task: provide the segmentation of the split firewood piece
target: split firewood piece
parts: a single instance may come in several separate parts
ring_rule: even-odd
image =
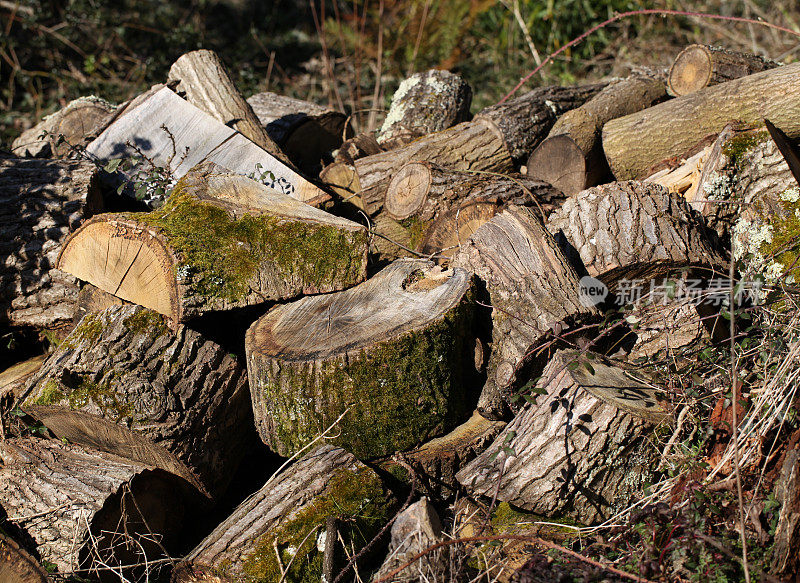
[[[51,583],[51,579],[36,559],[23,549],[15,542],[4,534],[0,532],[0,581],[7,583]]]
[[[579,107],[599,93],[607,85],[604,83],[567,87],[553,86],[537,88],[519,97],[483,109],[474,118],[490,121],[492,125],[502,136],[505,144],[515,162],[524,164],[537,146],[545,139],[560,116],[573,109]]]
[[[223,572],[225,581],[279,581],[286,571],[285,581],[321,580],[326,532],[325,528],[327,517],[338,517],[338,530],[350,551],[352,545],[357,551],[369,542],[390,517],[394,504],[377,474],[344,450],[324,444],[269,480],[262,488],[241,505],[194,549],[176,569],[173,579],[176,583],[218,583]]]
[[[602,149],[601,132],[603,125],[610,120],[642,110],[665,98],[667,90],[663,80],[656,75],[644,74],[635,74],[621,81],[610,84],[581,106],[566,112],[558,119],[545,140],[533,152],[527,160],[528,177],[545,180],[571,197],[588,187],[601,183],[611,174]]]
[[[547,516],[570,517],[583,524],[592,524],[610,517],[614,511],[622,508],[652,480],[654,450],[647,437],[653,426],[668,418],[657,402],[657,393],[652,385],[609,363],[572,351],[559,351],[546,368],[537,386],[544,391],[535,404],[528,403],[487,450],[458,473],[457,478],[469,491],[504,501],[526,510]]]
[[[377,137],[378,142],[387,149],[398,147],[424,135],[444,130],[471,118],[470,109],[472,98],[472,90],[469,84],[460,77],[448,71],[434,69],[412,75],[402,81],[393,96],[391,106]]]
[[[186,53],[173,63],[168,74],[167,84],[190,103],[235,130],[285,164],[290,164],[288,159],[268,133],[257,117],[252,107],[239,92],[220,58],[214,51],[202,49]]]
[[[252,424],[245,366],[220,345],[182,325],[175,332],[169,329],[160,314],[138,306],[111,306],[102,312],[87,315],[49,358],[29,382],[22,409],[47,427],[58,437],[169,471],[195,484],[211,496],[218,496],[226,487],[248,444],[257,443]]]
[[[30,326],[41,329],[61,327],[72,319],[78,292],[77,282],[74,277],[54,269],[61,246],[70,231],[76,228],[82,220],[101,210],[102,203],[95,166],[87,162],[76,161],[0,158],[0,198],[3,202],[0,212],[0,245],[4,250],[3,270],[0,274],[0,324],[17,327]]]
[[[753,54],[734,51],[719,47],[697,44],[692,44],[685,48],[676,58],[669,72],[668,85],[671,94],[677,96],[683,96],[707,87],[777,67],[779,63]]]
[[[164,549],[173,552],[180,537],[182,525],[198,508],[199,494],[182,479],[163,471],[114,456],[59,441],[17,438],[0,441],[0,506],[7,515],[7,520],[26,532],[36,546],[36,553],[42,560],[55,565],[60,576],[100,567],[117,569],[131,577],[130,569],[122,567],[165,558]]]
[[[22,395],[26,386],[29,381],[41,367],[47,358],[47,355],[42,354],[18,363],[0,372],[0,416],[4,413],[5,398],[9,405]]]
[[[12,144],[12,153],[22,157],[64,157],[75,147],[83,146],[105,129],[114,117],[117,107],[96,96],[86,96],[73,100],[60,110],[46,117],[32,128],[22,133]]]
[[[648,177],[651,167],[663,160],[682,155],[709,135],[716,135],[730,122],[737,120],[750,129],[762,126],[766,117],[793,139],[800,138],[800,117],[794,92],[789,89],[800,84],[800,63],[794,63],[705,88],[690,94],[664,102],[639,112],[609,121],[603,128],[602,136],[604,152],[614,175],[618,180]]]
[[[462,269],[443,270],[424,260],[398,260],[364,283],[341,293],[310,297],[276,307],[251,326],[246,335],[246,350],[254,413],[261,439],[280,455],[289,455],[304,446],[344,414],[337,426],[338,438],[331,440],[362,458],[373,458],[413,447],[432,437],[443,434],[465,419],[471,409],[469,385],[474,368],[472,354],[473,289],[471,274]]]
[[[169,317],[178,323],[207,312],[258,304],[271,300],[291,298],[304,293],[322,293],[343,289],[363,281],[366,275],[367,233],[365,227],[309,206],[247,178],[203,165],[180,181],[162,208],[149,213],[103,214],[83,225],[65,244],[58,261],[59,268],[125,300],[145,306]]]
[[[198,164],[205,161],[213,162],[237,174],[256,177],[267,185],[303,202],[318,204],[330,199],[328,195],[271,154],[232,128],[180,97],[167,87],[160,87],[136,100],[86,148],[88,153],[103,162],[126,157],[138,160],[143,170],[151,170],[150,165],[167,169],[176,181]]]
[[[714,145],[706,145],[693,154],[685,158],[681,158],[673,163],[666,164],[664,168],[656,172],[642,182],[651,182],[662,185],[671,192],[679,193],[694,207],[693,202],[697,199],[697,195],[701,182],[703,168],[711,153]]]
[[[300,169],[315,175],[319,172],[321,159],[329,158],[332,151],[338,148],[344,140],[353,135],[353,131],[345,114],[307,101],[288,97],[269,92],[262,92],[247,98],[247,103],[251,106],[261,125],[265,128],[267,133]]]
[[[705,227],[698,221],[685,200],[679,195],[657,184],[632,181],[626,181],[592,187],[565,201],[564,205],[550,216],[547,227],[571,259],[591,276],[599,278],[615,292],[619,280],[653,280],[675,269],[694,266],[705,267],[721,265],[722,261]]]
[[[492,348],[487,367],[487,379],[480,396],[477,409],[489,419],[501,419],[509,413],[509,397],[537,370],[542,370],[547,353],[537,354],[536,347],[544,343],[551,334],[557,334],[582,321],[590,321],[599,315],[594,305],[583,303],[578,275],[558,246],[555,240],[530,209],[512,207],[498,215],[478,229],[462,247],[452,264],[472,271],[485,284],[492,308]]]

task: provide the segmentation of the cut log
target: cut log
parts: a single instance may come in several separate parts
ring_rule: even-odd
[[[54,269],[63,242],[70,231],[76,229],[82,220],[101,210],[102,203],[98,185],[96,167],[88,162],[5,158],[0,160],[0,199],[3,203],[0,209],[0,244],[3,269],[0,275],[0,326],[47,328],[58,328],[68,323],[73,317],[78,291],[77,283],[74,277]]]
[[[705,87],[718,84],[777,67],[779,63],[753,54],[734,51],[712,46],[697,44],[692,44],[685,48],[676,58],[669,72],[668,84],[671,95],[682,96],[699,90]]]
[[[766,117],[793,139],[800,138],[800,103],[791,89],[800,83],[800,63],[794,63],[702,89],[693,93],[653,106],[643,111],[609,121],[603,128],[603,148],[614,176],[619,180],[647,177],[652,166],[663,160],[682,155],[707,136],[719,134],[729,122],[737,120],[748,128],[760,127]]]
[[[179,475],[214,497],[224,492],[248,445],[258,442],[253,430],[245,366],[220,345],[183,326],[174,333],[166,326],[161,315],[139,306],[111,306],[100,313],[87,315],[30,380],[22,408],[52,431],[57,437],[123,457]]]
[[[87,147],[88,153],[103,162],[121,158],[134,158],[146,170],[150,170],[150,164],[167,169],[172,177],[177,180],[203,161],[213,162],[237,174],[254,176],[267,185],[301,201],[316,204],[329,200],[329,196],[263,149],[239,133],[193,105],[182,99],[167,87],[161,87],[137,100]]]
[[[776,498],[781,503],[774,539],[771,570],[772,574],[783,577],[797,576],[800,565],[797,549],[800,544],[800,444],[798,440],[800,432],[796,432],[790,441],[779,477],[775,488]]]
[[[240,506],[186,557],[183,563],[177,567],[173,579],[174,583],[214,583],[238,581],[279,581],[286,569],[286,581],[319,581],[321,577],[326,519],[331,515],[339,519],[339,532],[349,548],[353,545],[357,551],[368,543],[389,517],[393,505],[377,474],[344,450],[325,445],[307,455],[267,482],[263,487]]]
[[[569,517],[583,524],[592,524],[605,519],[626,506],[633,495],[640,493],[652,477],[654,451],[647,437],[653,426],[665,420],[666,415],[658,404],[655,388],[618,368],[596,358],[589,361],[578,352],[560,351],[550,362],[538,384],[546,393],[538,398],[536,404],[527,404],[500,435],[492,446],[458,473],[457,478],[469,491],[510,503],[526,510],[550,517]]]
[[[249,104],[235,86],[227,70],[218,55],[213,51],[202,49],[183,54],[171,67],[168,76],[167,85],[193,105],[236,131],[288,166],[290,161],[269,135]]]
[[[59,268],[125,300],[145,306],[171,318],[176,324],[206,312],[258,304],[270,300],[290,298],[305,293],[321,293],[343,289],[362,281],[366,274],[367,232],[364,227],[313,208],[247,178],[202,165],[180,181],[163,207],[150,213],[102,214],[85,224],[65,243],[58,262]]]
[[[32,556],[0,531],[0,581],[7,583],[51,583],[51,579],[39,563]]]
[[[573,196],[584,189],[601,183],[611,174],[602,149],[601,131],[604,124],[610,120],[642,110],[665,98],[666,87],[662,79],[654,75],[638,74],[609,85],[584,104],[563,114],[556,122],[545,140],[533,151],[527,162],[528,176],[546,181],[569,196]]]
[[[384,122],[378,133],[378,142],[388,149],[403,145],[421,136],[447,129],[471,118],[470,109],[472,98],[472,90],[468,83],[459,76],[445,70],[430,70],[410,76],[402,81],[393,96],[390,109]]]
[[[13,402],[23,394],[25,387],[29,381],[40,368],[48,356],[43,354],[31,358],[10,367],[0,373],[0,416],[4,413],[4,399],[10,396],[9,402]]]
[[[338,438],[331,440],[362,458],[374,458],[415,446],[458,425],[471,411],[469,388],[471,361],[473,308],[471,274],[461,269],[443,271],[425,260],[398,260],[363,284],[340,293],[306,298],[274,308],[249,328],[246,339],[247,360],[255,418],[263,441],[280,455],[290,455],[311,441],[344,413],[337,427]]]
[[[75,147],[82,147],[104,130],[114,117],[117,107],[96,96],[86,96],[73,100],[60,110],[46,117],[39,123],[19,136],[12,144],[12,153],[22,157],[64,157]]]
[[[368,156],[386,151],[377,141],[372,133],[360,133],[344,141],[339,149],[336,153],[335,162],[350,165],[354,164],[355,160]]]
[[[344,140],[352,136],[353,131],[345,114],[313,103],[268,92],[261,92],[247,99],[259,121],[269,135],[298,167],[309,174],[318,175],[321,160],[330,158],[331,152],[340,146]]]
[[[487,378],[478,403],[478,410],[487,418],[500,419],[508,415],[510,396],[537,370],[542,371],[547,354],[538,354],[536,349],[555,333],[559,333],[582,321],[588,321],[598,316],[597,308],[580,302],[580,283],[577,274],[557,245],[555,240],[530,209],[511,207],[482,226],[462,247],[452,264],[472,271],[485,283],[492,309],[492,349],[487,368]]]
[[[125,305],[130,303],[122,299],[98,288],[92,284],[84,282],[78,295],[77,305],[75,314],[73,321],[76,326],[85,315],[92,313],[98,313],[110,307]]]
[[[538,88],[506,102],[485,108],[474,117],[488,121],[500,134],[513,159],[517,163],[524,164],[535,148],[544,140],[559,117],[566,112],[580,106],[593,97],[605,87],[605,83],[568,87],[551,86]]]
[[[55,565],[61,575],[97,575],[96,568],[113,568],[132,576],[127,566],[165,558],[164,551],[174,552],[184,520],[197,510],[197,493],[183,480],[165,472],[113,456],[54,441],[17,438],[0,442],[0,505],[11,523],[25,531],[42,560]]]
[[[689,157],[678,160],[655,173],[642,182],[651,182],[662,185],[668,190],[682,195],[692,207],[699,211],[695,205],[698,195],[698,190],[701,184],[703,168],[712,152],[713,145],[708,145]]]

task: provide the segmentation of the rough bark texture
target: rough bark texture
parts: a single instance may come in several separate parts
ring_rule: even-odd
[[[378,142],[389,148],[404,144],[418,137],[447,129],[471,118],[470,109],[472,98],[472,90],[468,83],[459,76],[444,70],[431,70],[417,73],[402,81],[392,99],[391,107],[378,134]]]
[[[51,580],[43,568],[32,556],[4,534],[0,533],[0,581],[7,583],[50,583]]]
[[[322,554],[319,550],[318,538],[325,526],[327,516],[336,516],[341,519],[340,534],[359,548],[369,541],[389,516],[390,504],[377,475],[344,450],[325,445],[304,457],[270,480],[257,492],[241,505],[186,557],[184,563],[177,568],[174,577],[175,583],[226,583],[246,580],[279,581],[282,571],[291,562],[286,581],[319,580],[322,572]],[[281,565],[276,561],[279,552]]]
[[[174,333],[164,324],[162,316],[139,306],[112,306],[100,313],[87,315],[62,343],[30,381],[23,409],[48,427],[57,437],[124,457],[180,475],[199,486],[212,496],[220,494],[228,484],[247,447],[257,442],[252,422],[245,367],[223,347],[182,325]]]
[[[580,106],[593,97],[605,87],[605,83],[568,87],[554,86],[537,88],[523,95],[500,104],[485,108],[476,115],[476,119],[488,120],[501,134],[505,144],[515,162],[524,163],[539,143],[546,137],[558,118],[566,112]]]
[[[337,427],[338,437],[332,441],[361,457],[377,457],[410,448],[459,424],[471,410],[467,384],[470,379],[468,353],[473,317],[471,274],[461,269],[442,271],[423,260],[398,260],[363,284],[340,293],[306,298],[274,308],[247,330],[246,347],[254,413],[261,438],[277,453],[287,456],[309,442],[349,409]]]
[[[349,287],[363,280],[366,274],[367,234],[365,227],[316,209],[244,177],[203,165],[178,182],[164,207],[149,213],[103,214],[83,225],[65,244],[59,258],[59,268],[114,295],[165,314],[177,323],[209,311],[259,304],[269,300],[290,298],[303,293],[324,293]]]
[[[639,111],[666,97],[666,87],[662,79],[654,75],[639,74],[609,85],[584,104],[563,114],[555,123],[547,137],[533,152],[527,162],[528,176],[546,181],[566,194],[572,196],[588,187],[601,183],[610,173],[602,148],[601,133],[603,125],[613,119]]]
[[[86,96],[73,100],[60,110],[46,117],[32,128],[22,133],[12,144],[12,153],[22,157],[61,157],[66,155],[75,147],[84,146],[101,132],[113,119],[117,107],[96,96]],[[64,141],[59,144],[62,135]]]
[[[718,134],[729,122],[737,120],[751,128],[761,126],[766,117],[793,139],[800,137],[800,103],[791,89],[800,83],[800,63],[794,63],[703,89],[685,96],[670,100],[630,115],[610,121],[603,127],[603,148],[614,176],[620,180],[646,177],[653,166],[663,160],[683,154],[707,136]]]
[[[192,490],[185,482],[170,474],[113,456],[54,441],[18,438],[0,442],[0,505],[10,521],[25,531],[35,545],[37,554],[45,561],[55,564],[60,574],[68,574],[77,569],[90,569],[101,562],[116,567],[164,557],[160,547],[152,542],[156,536],[169,551],[192,504]]]
[[[535,513],[551,517],[570,517],[585,525],[608,519],[614,511],[625,507],[631,496],[639,492],[651,478],[653,449],[645,438],[651,426],[666,418],[656,401],[654,389],[617,368],[595,359],[588,361],[577,352],[561,351],[551,360],[539,384],[546,392],[533,404],[527,404],[489,449],[458,473],[457,478],[469,491],[491,497],[496,491],[497,499]]]
[[[339,162],[328,166],[321,174],[321,180],[339,188],[343,198],[347,198],[371,215],[376,214],[383,206],[386,188],[396,172],[406,164],[413,161],[428,161],[453,170],[490,171],[500,173],[510,172],[513,168],[511,157],[498,132],[488,120],[477,120],[470,122],[464,122],[444,131],[425,136],[403,147],[358,159],[351,168]]]
[[[797,551],[800,546],[800,444],[796,441],[800,433],[796,433],[793,446],[788,448],[776,489],[776,496],[781,504],[774,540],[772,567],[773,574],[783,577],[797,576],[800,566],[800,558]]]
[[[167,83],[192,104],[238,132],[286,164],[290,164],[289,160],[269,135],[249,104],[235,86],[227,70],[217,54],[213,51],[203,49],[190,52],[183,55],[170,67]]]
[[[613,290],[620,279],[653,279],[676,267],[718,265],[720,260],[704,227],[698,222],[684,199],[657,184],[627,181],[593,187],[566,201],[560,210],[549,217],[547,227],[571,259],[592,277],[598,277]]]
[[[681,96],[694,92],[708,86],[714,85],[777,67],[780,63],[752,54],[733,51],[718,47],[697,44],[693,44],[684,49],[676,58],[669,72],[668,81],[669,90],[672,95]]]
[[[487,368],[487,378],[478,403],[478,409],[485,417],[499,419],[508,413],[508,397],[527,380],[532,366],[541,370],[543,354],[534,357],[536,346],[543,343],[550,333],[561,333],[578,321],[598,316],[597,308],[584,306],[580,301],[580,285],[577,274],[554,240],[530,209],[512,207],[482,226],[462,247],[452,264],[473,271],[485,284],[492,307],[492,349]]]
[[[75,229],[83,219],[100,210],[101,203],[97,180],[97,169],[89,162],[0,158],[0,263],[3,267],[0,276],[0,326],[32,326],[38,328],[52,328],[65,324],[72,319],[78,292],[77,282],[74,277],[54,269],[63,242],[71,230]]]

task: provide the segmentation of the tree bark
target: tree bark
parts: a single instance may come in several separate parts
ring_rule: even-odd
[[[51,580],[45,571],[35,559],[12,540],[0,532],[0,581],[7,583],[51,583]]]
[[[349,287],[363,280],[366,274],[367,231],[359,225],[311,207],[244,177],[205,166],[187,175],[177,186],[164,206],[150,213],[103,214],[83,225],[65,244],[59,257],[59,268],[125,300],[145,306],[169,317],[177,323],[210,311],[259,304],[269,300],[290,298],[305,293],[324,293]]]
[[[378,476],[349,453],[324,444],[269,480],[263,487],[240,506],[193,550],[177,568],[173,580],[177,583],[226,583],[245,580],[278,581],[284,569],[288,570],[286,581],[321,579],[323,553],[319,551],[318,538],[329,516],[341,518],[339,532],[345,540],[360,549],[388,519],[391,505]]]
[[[568,87],[553,86],[537,88],[521,96],[503,103],[484,108],[474,117],[487,121],[495,127],[502,137],[507,148],[516,163],[525,163],[533,151],[548,134],[558,118],[566,112],[580,106],[593,97],[605,87],[605,83]]]
[[[590,320],[598,316],[597,308],[584,306],[579,300],[580,286],[577,274],[541,222],[529,209],[511,207],[482,226],[463,246],[453,261],[453,265],[473,271],[485,284],[492,310],[492,349],[487,368],[487,378],[478,403],[480,413],[490,419],[501,419],[509,413],[509,397],[532,375],[531,370],[542,370],[547,354],[537,354],[536,349],[555,333],[559,333],[582,321]]]
[[[197,494],[186,482],[168,473],[110,455],[55,441],[18,438],[0,442],[0,503],[10,522],[23,529],[43,561],[55,564],[60,575],[69,575],[81,569],[95,575],[100,563],[116,568],[164,558],[163,549],[174,549],[184,519],[196,510]],[[129,576],[131,569],[123,569]]]
[[[4,200],[0,213],[0,264],[4,265],[0,278],[0,326],[47,328],[61,327],[72,319],[78,292],[76,278],[53,268],[65,237],[85,218],[100,210],[102,205],[97,179],[97,169],[89,162],[0,158],[0,199]]]
[[[647,439],[647,432],[666,417],[657,402],[655,391],[649,383],[641,382],[621,369],[573,351],[560,351],[549,363],[538,386],[547,391],[533,404],[527,404],[487,450],[457,474],[459,482],[472,492],[507,502],[523,509],[550,517],[570,517],[583,524],[593,524],[609,517],[617,510],[624,508],[631,497],[643,489],[652,477],[652,448]]]
[[[452,170],[488,171],[501,173],[512,172],[513,165],[508,151],[499,133],[488,120],[477,120],[470,122],[464,122],[444,131],[425,136],[403,147],[355,160],[353,166],[336,163],[325,168],[321,174],[321,180],[338,189],[341,195],[371,215],[377,214],[382,208],[387,187],[396,172],[406,164],[413,161],[428,161]]]
[[[338,425],[339,436],[333,441],[362,458],[374,458],[409,448],[453,428],[469,414],[468,384],[471,379],[465,354],[472,347],[470,338],[473,315],[471,274],[461,269],[442,271],[423,260],[398,260],[363,284],[340,293],[306,298],[272,309],[249,329],[245,340],[253,405],[258,430],[264,442],[281,455],[289,455],[310,441],[348,410]]]
[[[528,176],[546,181],[569,196],[573,196],[584,189],[601,183],[611,174],[602,149],[601,134],[603,125],[613,119],[645,109],[666,97],[666,88],[663,80],[654,75],[639,74],[609,85],[584,104],[563,114],[556,122],[545,140],[533,151],[527,162]]]
[[[723,48],[697,44],[692,44],[685,48],[676,58],[669,72],[668,81],[669,90],[672,95],[681,96],[697,91],[705,87],[718,84],[777,67],[780,63],[752,54],[728,50]]]
[[[50,357],[28,384],[23,409],[46,426],[58,437],[180,475],[213,497],[217,497],[227,486],[247,446],[257,442],[252,424],[245,366],[220,345],[181,325],[175,333],[167,327],[159,314],[138,306],[112,306],[101,312],[87,315]]]
[[[403,80],[394,95],[389,112],[378,134],[378,142],[388,149],[404,145],[412,140],[427,134],[438,132],[470,119],[470,107],[472,99],[472,90],[468,83],[458,76],[448,71],[434,69],[415,74]]]
[[[708,87],[687,95],[658,104],[643,111],[610,121],[603,127],[603,148],[614,176],[619,180],[647,177],[652,167],[661,161],[684,153],[708,136],[718,134],[729,122],[738,120],[748,128],[760,127],[766,117],[793,139],[800,137],[800,103],[791,89],[800,83],[800,63],[795,63]]]
[[[775,490],[777,498],[781,503],[774,539],[771,570],[774,575],[782,577],[796,576],[800,567],[800,560],[797,553],[798,545],[800,545],[800,444],[798,440],[800,432],[795,432],[786,451],[786,455]]]

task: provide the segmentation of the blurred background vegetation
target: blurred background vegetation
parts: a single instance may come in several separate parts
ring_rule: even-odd
[[[760,18],[800,31],[800,4],[793,0],[649,0],[643,3],[624,0],[103,0],[0,0],[0,146],[5,147],[23,130],[78,96],[94,94],[116,103],[129,99],[153,84],[165,81],[170,64],[186,51],[204,47],[218,51],[246,96],[261,90],[269,90],[329,105],[352,114],[361,130],[376,127],[402,77],[432,67],[447,68],[466,77],[475,91],[473,111],[497,101],[546,55],[595,24],[618,12],[643,8],[664,8]],[[798,38],[757,26],[685,17],[636,16],[605,28],[559,58],[528,84],[567,83],[626,73],[633,66],[667,66],[686,42],[707,42],[787,61],[799,58]]]

